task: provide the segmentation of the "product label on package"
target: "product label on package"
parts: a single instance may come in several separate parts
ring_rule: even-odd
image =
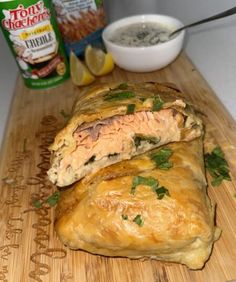
[[[50,11],[45,7],[43,2],[41,0],[35,4],[25,8],[23,4],[18,5],[16,9],[8,10],[2,10],[5,17],[2,21],[2,25],[5,29],[9,31],[9,38],[12,42],[14,48],[17,55],[23,59],[26,62],[33,64],[46,61],[52,58],[56,53],[58,44],[56,38],[55,33],[50,22]]]
[[[26,84],[34,88],[38,88],[47,86],[53,86],[55,83],[55,76],[59,76],[62,80],[68,68],[64,52],[62,52],[59,45],[60,43],[58,38],[59,34],[56,33],[54,24],[52,18],[51,12],[49,7],[45,5],[45,1],[26,1],[21,3],[17,2],[13,8],[13,1],[9,1],[9,6],[6,1],[3,8],[3,3],[0,3],[1,13],[1,25],[8,42],[15,55],[18,64],[22,72],[23,77],[27,80]],[[40,80],[38,80],[43,78],[48,80],[46,83]],[[31,84],[30,80],[34,80]]]
[[[66,0],[53,0],[55,6],[56,6],[58,18],[59,22],[62,22],[66,20],[72,20],[80,17],[80,13],[83,12],[87,12],[88,9],[95,11],[98,9],[96,4],[94,0],[81,0],[83,1],[73,0],[70,1]]]
[[[67,44],[79,42],[85,39],[87,43],[90,43],[89,37],[105,26],[105,17],[103,5],[103,0],[52,0],[55,8],[60,30],[62,34],[63,39]],[[77,51],[72,48],[75,53]]]

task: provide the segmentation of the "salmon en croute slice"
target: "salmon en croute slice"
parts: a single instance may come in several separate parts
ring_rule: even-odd
[[[80,94],[77,101],[74,106],[72,114],[66,126],[57,135],[54,142],[50,147],[52,154],[51,163],[51,167],[48,172],[49,179],[58,186],[67,186],[79,180],[85,176],[102,168],[143,153],[149,150],[171,142],[180,141],[189,141],[201,135],[202,133],[202,124],[190,105],[186,104],[181,93],[170,87],[156,83],[140,83],[136,84],[124,83],[121,84],[113,83],[91,87]]]
[[[149,258],[185,264],[192,269],[201,269],[210,256],[214,241],[219,238],[220,231],[214,224],[214,208],[211,204],[206,192],[206,186],[201,137],[189,142],[178,142],[169,144],[124,161],[112,165],[82,179],[74,187],[62,193],[56,209],[55,229],[62,243],[72,249],[81,249],[94,254],[134,258]]]

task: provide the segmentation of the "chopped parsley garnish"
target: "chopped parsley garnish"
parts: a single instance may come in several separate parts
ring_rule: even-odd
[[[139,176],[135,176],[133,179],[131,190],[130,194],[135,194],[136,187],[139,185],[143,185],[150,186],[154,192],[156,188],[157,188],[159,183],[158,184],[158,180],[152,177],[145,177]]]
[[[141,227],[143,226],[144,222],[140,214],[139,214],[137,215],[136,215],[134,219],[132,221],[134,222]],[[128,220],[128,215],[124,214],[121,215],[121,216],[123,220]]]
[[[135,104],[129,104],[128,106],[127,104],[127,109],[126,114],[133,114],[135,110]]]
[[[135,93],[131,91],[114,92],[112,92],[112,91],[108,93],[104,98],[105,101],[112,101],[123,100],[135,97]]]
[[[159,184],[158,180],[152,177],[135,176],[133,179],[132,185],[130,193],[134,195],[136,190],[136,187],[139,185],[143,185],[151,187],[152,191],[156,193],[158,199],[162,199],[165,195],[168,196],[170,196],[168,189],[167,189],[163,186],[159,187],[158,188]]]
[[[53,194],[46,199],[46,202],[52,207],[56,205],[60,197],[60,191],[55,191],[57,192],[53,192],[55,193]]]
[[[34,207],[38,208],[37,209],[41,208],[41,204],[42,205],[40,201],[39,200],[35,200],[33,203]]]
[[[228,180],[230,182],[231,178],[229,174],[229,167],[227,161],[225,160],[223,152],[219,146],[216,146],[211,153],[206,153],[204,156],[205,164],[206,168],[212,177],[213,179],[211,182],[212,186],[219,186],[223,180]]]
[[[152,111],[159,111],[162,107],[164,103],[164,101],[159,97],[161,96],[156,96],[158,97],[154,97],[153,102]]]
[[[133,219],[133,223],[134,222],[141,227],[142,227],[144,223],[142,218],[140,214],[136,215],[137,216]]]
[[[60,197],[60,191],[56,191],[51,195],[44,201],[37,200],[33,201],[34,208],[35,206],[37,209],[41,208],[43,203],[47,203],[48,205],[52,207],[56,205]]]
[[[156,164],[156,165],[159,169],[166,170],[167,170],[173,166],[172,162],[169,159],[173,153],[172,149],[166,147],[159,150],[153,154],[152,153],[151,158]]]
[[[146,136],[139,134],[135,134],[134,139],[133,137],[136,148],[137,146],[138,148],[141,144],[141,142],[147,142],[151,144],[157,144],[159,143],[161,139],[154,136]]]
[[[155,190],[155,191],[157,195],[158,200],[159,199],[163,199],[164,196],[167,195],[165,196],[170,196],[168,189],[167,189],[163,186],[160,187],[156,189]]]

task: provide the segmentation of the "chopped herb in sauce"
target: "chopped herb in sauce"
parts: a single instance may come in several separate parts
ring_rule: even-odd
[[[135,134],[134,139],[133,137],[136,148],[137,146],[138,148],[141,144],[141,142],[147,142],[151,144],[158,144],[160,142],[160,138],[154,137],[156,136],[146,136],[139,134]]]
[[[88,159],[84,164],[85,165],[87,165],[94,162],[96,158],[96,156],[94,155]]]
[[[229,174],[229,167],[227,161],[225,160],[223,152],[219,146],[216,146],[211,153],[206,153],[204,156],[205,164],[206,168],[212,177],[213,179],[210,183],[214,186],[219,186],[223,180],[227,180],[229,181],[232,179],[231,178]]]
[[[135,93],[131,91],[114,92],[112,92],[112,91],[108,93],[104,98],[105,101],[114,101],[123,100],[135,97]]]
[[[157,195],[158,200],[159,199],[163,199],[164,196],[170,196],[168,189],[167,189],[163,186],[160,187],[155,190],[155,191]]]
[[[128,215],[124,214],[122,214],[122,219],[124,220],[128,220]]]
[[[153,154],[152,153],[151,158],[156,164],[156,165],[159,169],[166,170],[167,170],[173,166],[172,162],[169,159],[173,153],[172,149],[166,147],[159,150]]]
[[[144,223],[142,218],[140,214],[136,215],[137,216],[133,219],[133,223],[134,222],[141,227],[142,227]]]
[[[133,194],[135,194],[136,188],[139,185],[143,185],[150,186],[154,192],[156,188],[157,188],[159,183],[158,184],[158,180],[152,177],[145,177],[139,176],[135,176],[133,179],[132,185],[130,193]]]
[[[139,47],[147,46],[151,46],[165,42],[169,40],[169,36],[173,28],[166,26],[162,24],[150,21],[145,23],[141,21],[140,23],[132,23],[122,27],[116,29],[111,36],[110,41],[122,46]]]
[[[127,104],[127,109],[126,114],[133,114],[135,110],[135,104],[129,104],[128,106]]]
[[[159,111],[162,107],[164,103],[164,101],[159,97],[161,96],[156,96],[158,97],[154,97],[153,102],[152,111]]]

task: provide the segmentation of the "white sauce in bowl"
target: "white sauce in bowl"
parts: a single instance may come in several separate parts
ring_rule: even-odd
[[[142,47],[156,45],[165,42],[169,40],[169,35],[175,28],[171,29],[171,28],[156,22],[147,22],[143,23],[136,23],[130,24],[124,27],[119,28],[114,31],[109,40],[114,43],[124,46],[131,47]]]

